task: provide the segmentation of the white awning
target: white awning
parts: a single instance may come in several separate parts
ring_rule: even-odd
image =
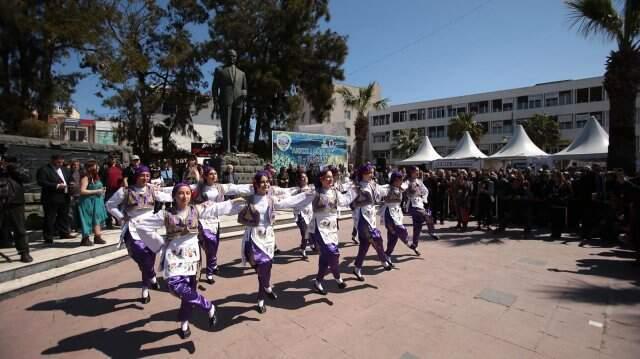
[[[444,158],[448,160],[455,159],[471,159],[488,158],[476,145],[472,139],[468,131],[465,131],[462,138],[461,138],[453,152]]]
[[[573,159],[595,159],[606,158],[608,153],[609,140],[609,136],[596,119],[592,116],[587,122],[585,126],[579,134],[570,145],[561,151],[552,155],[554,160]]]
[[[548,154],[535,145],[526,133],[522,125],[517,125],[515,129],[514,135],[504,147],[493,155],[488,158],[490,159],[505,160],[518,159],[522,159],[534,157],[546,157]]]
[[[437,160],[442,158],[433,147],[428,137],[429,136],[424,136],[423,142],[418,149],[413,155],[406,159],[398,162],[398,164],[403,165],[418,165],[427,163],[432,161]]]

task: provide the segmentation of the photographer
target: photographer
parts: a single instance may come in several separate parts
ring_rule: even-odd
[[[29,253],[29,249],[26,237],[25,218],[25,206],[24,189],[23,185],[31,180],[31,178],[27,170],[17,168],[16,158],[6,158],[0,155],[0,228],[7,228],[12,231],[16,249],[20,255],[20,261],[27,263],[34,261]]]

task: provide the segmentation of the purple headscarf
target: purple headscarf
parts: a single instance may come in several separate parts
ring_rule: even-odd
[[[215,170],[216,169],[210,166],[206,165],[202,167],[202,172],[203,176],[209,175],[208,174],[211,170]]]
[[[361,182],[363,174],[367,173],[374,169],[375,168],[370,162],[359,167],[357,173],[357,180]]]
[[[136,179],[141,175],[144,173],[151,173],[149,168],[147,166],[143,165],[139,165],[139,166],[135,168],[134,174],[134,178]]]
[[[401,179],[403,178],[403,174],[401,172],[397,171],[393,171],[391,174],[390,179],[390,183],[393,184],[395,180],[399,178]]]
[[[175,198],[175,197],[178,191],[181,187],[187,187],[191,189],[190,184],[185,182],[180,182],[175,185],[172,190],[172,198],[176,199]]]

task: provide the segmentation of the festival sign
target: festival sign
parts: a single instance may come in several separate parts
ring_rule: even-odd
[[[301,165],[308,169],[312,165],[318,165],[322,167],[329,165],[333,165],[337,166],[341,164],[347,166],[348,158],[347,141],[347,137],[295,132],[277,131],[272,131],[273,142],[272,147],[272,164],[277,170],[281,167],[287,167],[291,164],[294,166]]]

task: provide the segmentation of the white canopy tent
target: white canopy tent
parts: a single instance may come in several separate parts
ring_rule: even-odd
[[[406,159],[398,162],[399,165],[419,165],[427,163],[432,161],[437,160],[442,158],[433,147],[428,137],[429,136],[424,136],[423,141],[417,151],[413,155]]]
[[[462,137],[458,143],[454,151],[443,159],[447,160],[470,159],[483,159],[488,157],[476,146],[468,131],[465,131]]]
[[[569,160],[571,159],[578,160],[599,159],[606,158],[608,153],[609,140],[609,136],[596,119],[592,116],[579,134],[571,144],[561,151],[552,155],[554,160]]]
[[[505,146],[493,155],[488,158],[492,160],[511,160],[546,157],[550,156],[533,143],[533,142],[526,133],[522,125],[517,125],[513,136]]]

